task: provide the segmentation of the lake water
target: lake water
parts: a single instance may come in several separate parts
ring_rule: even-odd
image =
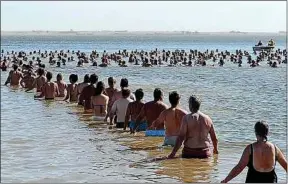
[[[277,68],[271,68],[264,63],[260,67],[252,68],[244,61],[241,68],[228,62],[222,67],[162,67],[144,68],[136,66],[131,66],[124,68],[113,66],[105,68],[95,68],[87,65],[81,68],[77,67],[75,62],[68,63],[65,67],[57,68],[46,65],[54,74],[54,80],[57,73],[62,73],[66,82],[70,73],[77,73],[82,81],[84,74],[95,72],[107,85],[107,77],[114,76],[117,80],[117,86],[122,77],[128,78],[130,87],[133,91],[140,87],[144,89],[145,94],[144,101],[152,100],[152,93],[155,87],[161,87],[164,91],[165,101],[168,105],[168,93],[173,90],[177,90],[181,95],[181,106],[188,111],[188,98],[192,93],[200,96],[202,100],[201,110],[210,116],[214,122],[219,140],[219,155],[206,160],[190,159],[178,159],[147,163],[142,161],[152,157],[168,155],[172,148],[161,148],[162,138],[144,137],[142,133],[132,136],[128,133],[107,128],[106,124],[100,124],[89,126],[90,119],[74,104],[69,104],[57,101],[47,102],[33,99],[34,93],[26,93],[21,89],[17,89],[1,86],[1,182],[8,182],[177,182],[220,182],[238,162],[245,147],[255,140],[254,129],[255,122],[262,119],[268,121],[270,128],[269,140],[276,144],[286,154],[287,139],[286,134],[287,130],[286,65],[282,64]],[[38,50],[79,50],[88,52],[92,50],[113,52],[122,49],[141,49],[149,51],[156,48],[160,49],[196,49],[201,50],[214,49],[234,51],[238,49],[250,51],[258,40],[267,41],[271,38],[275,40],[278,48],[285,48],[286,36],[203,36],[199,35],[181,36],[147,36],[121,36],[1,36],[1,48],[8,51],[15,50],[33,51]],[[276,170],[280,182],[286,182],[286,173],[277,162]],[[247,169],[231,182],[245,182]],[[8,72],[1,72],[1,85],[5,82]]]

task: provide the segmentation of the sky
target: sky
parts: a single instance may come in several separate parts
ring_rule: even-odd
[[[222,1],[217,2],[213,1],[184,1],[180,2],[174,1],[157,1],[114,1],[87,1],[83,2],[77,1],[28,1],[30,2],[1,1],[1,31],[33,31],[31,30],[68,31],[72,29],[75,31],[97,31],[106,30],[117,31],[121,30],[136,31],[188,31],[211,32],[244,31],[242,32],[277,32],[286,30],[286,1],[279,1],[275,2],[271,1],[253,1],[255,2],[241,1],[236,2]]]

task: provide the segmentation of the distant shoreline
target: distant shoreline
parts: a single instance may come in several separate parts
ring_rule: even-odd
[[[201,32],[193,31],[195,32],[187,31],[1,31],[1,36],[18,35],[28,36],[30,35],[55,36],[59,35],[72,36],[95,36],[116,35],[224,35],[230,36],[235,35],[272,35],[270,36],[275,35],[275,36],[280,35],[287,35],[287,32],[283,31],[275,32],[242,32],[238,31],[222,32]]]

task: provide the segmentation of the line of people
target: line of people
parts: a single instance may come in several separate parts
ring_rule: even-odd
[[[43,98],[46,100],[53,100],[57,97],[65,101],[77,103],[83,107],[85,113],[91,113],[94,120],[101,121],[109,121],[109,124],[125,130],[129,128],[131,133],[138,131],[143,131],[150,129],[165,130],[165,136],[163,145],[169,145],[174,148],[167,158],[174,158],[183,143],[182,158],[206,158],[210,157],[214,154],[218,154],[218,141],[213,122],[209,116],[200,111],[201,101],[197,96],[192,95],[189,99],[189,113],[184,110],[179,106],[180,96],[176,91],[169,93],[169,97],[170,107],[163,102],[164,95],[162,90],[158,88],[154,90],[153,95],[154,99],[146,103],[143,102],[144,93],[143,89],[137,89],[133,94],[129,88],[128,79],[122,78],[120,82],[120,91],[116,87],[116,80],[112,77],[108,78],[108,88],[106,88],[103,81],[98,81],[97,74],[85,75],[83,82],[78,84],[78,74],[71,74],[69,77],[70,85],[65,83],[61,74],[58,74],[55,82],[52,81],[53,75],[50,71],[46,71],[42,68],[38,68],[35,73],[25,69],[20,70],[15,63],[13,69],[9,73],[5,85],[9,84],[18,86],[20,85],[28,91],[35,89],[37,93],[34,98]],[[275,145],[267,141],[268,130],[268,124],[262,121],[255,124],[255,133],[258,141],[246,147],[239,163],[222,182],[227,182],[236,177],[247,165],[249,168],[246,182],[254,182],[258,181],[265,182],[273,182],[277,181],[277,176],[275,172],[275,165],[277,160],[287,173],[287,162],[280,149]]]

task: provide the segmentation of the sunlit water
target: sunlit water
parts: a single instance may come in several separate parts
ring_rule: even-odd
[[[78,73],[81,82],[85,74],[94,72],[107,84],[108,76],[115,76],[119,86],[119,80],[123,77],[128,77],[131,90],[143,87],[145,94],[145,101],[151,100],[154,88],[159,87],[163,89],[165,94],[165,101],[168,105],[168,91],[177,90],[181,95],[181,106],[188,111],[187,101],[190,94],[198,94],[202,100],[201,110],[210,116],[214,122],[219,140],[219,155],[206,160],[190,159],[177,159],[153,162],[145,162],[146,159],[167,155],[171,152],[171,148],[161,148],[162,138],[144,137],[141,133],[133,136],[125,132],[108,129],[107,125],[101,123],[90,125],[90,116],[83,114],[75,104],[69,104],[58,101],[48,102],[33,99],[33,93],[26,93],[21,89],[12,89],[8,87],[1,86],[1,182],[156,182],[220,182],[238,162],[246,145],[252,143],[255,139],[253,128],[256,121],[262,119],[269,122],[271,132],[268,139],[275,143],[286,155],[286,133],[287,129],[286,102],[286,65],[281,64],[279,68],[270,68],[264,62],[261,67],[251,68],[244,62],[243,67],[239,68],[235,65],[228,63],[223,67],[162,67],[144,68],[136,66],[125,68],[114,66],[106,68],[97,68],[87,65],[82,68],[77,68],[75,62],[67,63],[67,66],[59,68],[52,67],[47,69],[54,72],[54,80],[57,73],[62,73],[66,82],[70,73]],[[217,38],[213,37],[204,38],[195,36],[173,38],[165,37],[119,37],[7,37],[1,38],[1,49],[32,51],[38,49],[44,50],[69,49],[88,51],[95,49],[99,50],[116,51],[120,49],[140,49],[151,50],[155,48],[190,49],[225,49],[229,50],[242,49],[251,50],[252,45],[260,39],[270,39],[265,37],[258,38],[238,37]],[[276,170],[280,182],[286,182],[286,174],[277,162]],[[245,182],[246,169],[233,180],[233,182]],[[285,37],[275,37],[280,49],[285,47]],[[1,84],[5,82],[8,72],[1,72]]]

